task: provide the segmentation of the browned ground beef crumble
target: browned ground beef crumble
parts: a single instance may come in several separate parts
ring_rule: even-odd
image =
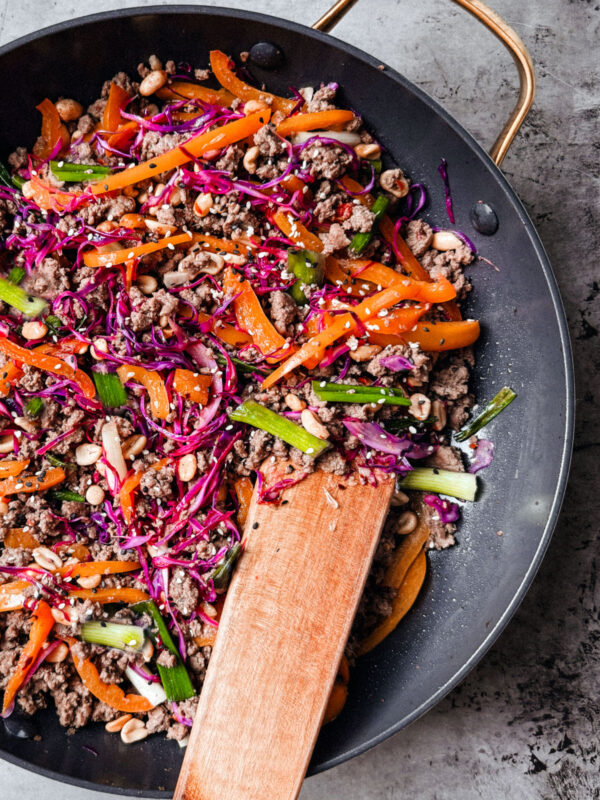
[[[468,383],[473,360],[472,349],[438,354],[424,353],[416,346],[394,344],[361,363],[351,361],[343,382],[359,383],[362,378],[377,379],[381,386],[403,386],[408,394],[416,390],[444,403],[449,427],[439,434],[440,449],[428,461],[433,466],[463,471],[462,455],[449,445],[450,432],[463,425],[474,402]],[[156,290],[145,293],[134,284],[130,289],[122,323],[146,347],[167,323],[181,313],[182,304],[211,315],[224,299],[212,281],[220,275],[224,266],[197,247],[189,252],[164,249],[142,259],[137,273],[156,277]],[[99,442],[105,421],[115,419],[122,441],[139,431],[141,389],[128,392],[131,409],[91,418],[72,397],[61,403],[47,395],[41,416],[0,415],[0,431],[18,429],[18,458],[30,458],[41,467],[50,466],[35,451],[65,432],[72,431],[49,452],[71,463],[63,487],[84,495],[92,483],[110,496],[108,481],[94,466],[75,466],[74,449],[83,442]],[[51,547],[63,538],[69,523],[94,560],[138,558],[135,550],[122,550],[114,523],[107,519],[103,537],[90,515],[98,510],[86,503],[55,500],[47,493],[18,494],[8,497],[0,517],[0,543],[11,529],[24,528],[34,533],[40,545]],[[322,226],[324,252],[346,257],[353,234],[372,230],[374,214],[347,194],[337,180],[350,169],[351,156],[342,147],[316,142],[303,151],[303,170],[312,177],[313,216]],[[92,287],[83,304],[77,300],[52,307],[59,325],[89,325],[91,309],[101,317],[111,309],[111,287],[105,280],[97,281],[98,271],[84,266],[73,268],[72,258],[59,250],[44,258],[24,279],[23,289],[52,303],[60,294]],[[61,724],[73,730],[92,721],[108,721],[121,715],[93,697],[83,686],[69,658],[61,663],[44,663],[18,695],[18,706],[28,714],[53,703]],[[157,223],[235,240],[251,230],[259,236],[269,236],[266,220],[237,190],[214,198],[210,214],[200,217],[193,210],[196,193],[182,185],[177,205],[161,204],[153,210]],[[286,385],[264,390],[249,378],[240,393],[279,413],[287,409],[285,398],[291,387],[298,398],[311,406],[337,443],[350,449],[357,444],[341,422],[346,415],[383,422],[397,413],[395,408],[325,403],[314,394],[310,382],[291,377]],[[169,595],[184,630],[187,648],[186,664],[196,688],[200,691],[212,649],[194,642],[211,630],[209,625],[193,613],[204,601],[195,580],[182,568],[170,568]],[[397,516],[391,513],[382,536],[347,651],[351,659],[361,638],[391,612],[394,591],[383,585],[383,577],[401,537],[395,531]],[[424,220],[412,220],[404,227],[405,240],[432,278],[447,277],[462,300],[471,287],[462,270],[474,259],[466,245],[442,252],[432,249],[433,232]],[[269,456],[290,460],[295,467],[307,473],[315,468],[314,460],[262,430],[250,430],[234,446],[225,463],[226,477],[251,476]],[[172,466],[147,471],[161,456],[151,439],[128,463],[133,471],[144,471],[136,501],[136,513],[141,517],[182,495],[190,486],[179,481]],[[247,173],[243,165],[244,148],[233,144],[213,166],[239,177],[266,182],[282,174],[287,165],[287,148],[269,123],[253,135],[258,151],[256,166]],[[139,190],[150,189],[148,182],[135,190],[103,198],[57,220],[57,230],[65,234],[82,223],[95,228],[140,210]],[[106,155],[85,139],[101,121],[111,82],[107,80],[98,99],[67,125],[73,146],[66,161],[119,165],[120,157]],[[27,638],[32,619],[28,610],[0,614],[0,689],[5,688]],[[279,289],[261,295],[261,301],[276,330],[285,337],[301,338],[307,307],[298,306],[286,291]],[[91,657],[105,682],[126,683],[124,672],[130,662],[144,663],[141,655],[80,643],[78,655]],[[109,615],[102,605],[89,601],[73,607],[73,621],[57,631],[76,635],[82,620],[116,618],[126,622],[134,618],[127,607]],[[24,237],[35,234],[35,214],[23,220],[11,200],[0,200],[0,233],[4,239],[13,232]],[[167,703],[142,716],[150,733],[166,731],[169,738],[184,739],[188,729],[174,718]],[[146,132],[138,155],[141,160],[153,158],[187,140],[191,134]],[[220,526],[178,556],[209,558],[231,543],[231,534]],[[15,387],[26,398],[57,383],[56,376],[26,365]],[[432,548],[442,549],[454,543],[455,524],[443,524],[432,507],[426,509]],[[119,72],[112,80],[136,97],[128,110],[157,112],[163,101],[138,96],[139,81]],[[318,111],[335,108],[335,88],[326,84],[314,92],[305,110]],[[349,465],[337,447],[320,458],[315,466],[342,475]],[[24,548],[1,548],[0,565],[26,566],[32,554]],[[139,573],[105,577],[103,586],[147,588]],[[382,357],[401,354],[414,364],[409,373],[395,373],[383,365]],[[111,340],[111,351],[118,356],[129,355],[127,333],[117,329]],[[367,252],[368,257],[390,264],[390,252],[376,236]],[[4,269],[24,264],[24,255],[15,246],[1,254]],[[195,452],[198,476],[211,466],[212,444]],[[13,169],[27,168],[27,150],[19,146],[8,160]],[[314,371],[315,378],[331,379],[339,375],[340,361]],[[2,302],[0,313],[19,329],[20,315]],[[179,704],[180,717],[192,717],[198,697]],[[373,140],[359,120],[348,125],[365,143]],[[238,353],[228,346],[229,352],[251,362],[258,354],[252,347]],[[46,165],[39,170],[42,180],[61,186]],[[337,221],[336,209],[353,202],[349,217]],[[167,439],[161,442],[161,453],[167,455],[180,445]],[[163,649],[157,663],[172,666],[174,658]],[[184,275],[175,293],[172,288],[172,275]],[[187,435],[192,435],[197,422],[192,414]],[[151,70],[143,63],[138,70],[141,79]],[[176,72],[175,62],[166,62],[167,74]],[[209,78],[205,70],[195,71],[199,81]],[[185,416],[192,407],[186,399],[181,408]],[[167,422],[172,422],[179,412],[173,409]],[[146,241],[161,238],[149,231]],[[0,353],[0,367],[8,360]]]

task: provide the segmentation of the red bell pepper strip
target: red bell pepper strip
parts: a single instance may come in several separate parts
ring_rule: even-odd
[[[55,623],[50,607],[45,601],[40,600],[33,614],[34,619],[30,630],[28,642],[24,646],[15,670],[11,676],[6,687],[3,701],[2,714],[5,714],[13,702],[18,691],[21,687],[31,666],[37,657]]]

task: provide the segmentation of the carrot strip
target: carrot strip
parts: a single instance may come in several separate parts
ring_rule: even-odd
[[[318,253],[322,252],[323,248],[323,243],[319,237],[312,233],[298,220],[291,218],[288,214],[278,211],[272,215],[275,223],[286,236],[300,246]]]
[[[327,279],[331,284],[343,288],[349,296],[358,297],[363,297],[368,293],[376,291],[377,287],[372,283],[362,278],[362,274],[355,278],[351,277],[346,273],[337,259],[330,256],[326,259],[325,270],[325,275]]]
[[[143,215],[135,213],[127,213],[120,218],[119,222],[119,226],[123,228],[134,229],[146,229],[145,218]]]
[[[415,329],[398,335],[373,332],[369,332],[369,338],[372,343],[382,346],[397,344],[418,343],[422,350],[428,352],[439,352],[463,348],[471,345],[480,337],[480,323],[474,319],[464,321],[436,322],[420,322],[416,324]]]
[[[156,94],[159,99],[176,101],[185,98],[197,100],[212,105],[218,105],[230,107],[235,95],[224,89],[215,90],[207,87],[182,81],[175,81],[159,90]],[[201,116],[203,113],[200,109],[196,112],[190,113],[188,118],[192,118],[197,116]],[[182,116],[186,112],[175,112],[178,116]]]
[[[49,342],[41,344],[34,349],[34,352],[41,354],[47,354],[62,357],[65,355],[77,355],[86,352],[89,346],[89,342],[84,341],[77,339],[64,339],[57,342]]]
[[[262,383],[262,388],[267,389],[274,385],[286,375],[309,360],[322,360],[326,347],[332,344],[339,338],[346,335],[352,335],[356,329],[356,322],[350,314],[343,314],[335,317],[333,322],[320,333],[314,336],[280,366],[266,377]]]
[[[183,144],[152,159],[120,172],[112,174],[91,185],[91,192],[96,195],[122,188],[150,178],[155,178],[162,173],[176,168],[186,163],[193,157],[199,157],[210,150],[221,149],[253,134],[270,119],[270,109],[265,109],[191,138]]]
[[[252,100],[261,101],[274,110],[282,112],[287,115],[291,113],[297,104],[297,100],[279,97],[252,87],[239,79],[229,67],[229,57],[220,50],[212,50],[210,54],[210,62],[211,68],[218,82],[233,95],[245,101]]]
[[[29,458],[24,460],[8,461],[0,461],[0,478],[10,477],[19,475],[29,464]]]
[[[29,350],[20,346],[4,337],[0,341],[0,350],[15,361],[39,368],[43,371],[50,372],[64,378],[71,380],[79,385],[85,397],[91,400],[95,395],[95,387],[90,377],[79,369],[75,370],[67,363],[51,355],[34,350]]]
[[[239,505],[237,513],[237,520],[240,530],[244,529],[245,524],[247,517],[253,492],[253,484],[249,477],[242,477],[235,481],[234,488]]]
[[[252,337],[244,331],[240,331],[232,325],[219,321],[214,318],[211,331],[221,340],[233,346],[239,347],[252,342]],[[197,312],[198,320],[202,322],[207,322],[211,316],[203,312]]]
[[[143,471],[131,472],[125,479],[122,485],[119,495],[120,503],[125,521],[130,524],[133,516],[134,508],[134,497],[133,493],[140,484],[144,473]],[[158,471],[168,462],[168,458],[164,458],[152,465],[151,469]]]
[[[25,580],[15,580],[8,583],[0,585],[0,612],[6,612],[16,610],[23,608],[25,600],[24,592],[31,584]],[[8,547],[12,545],[5,545]]]
[[[135,136],[138,130],[138,124],[132,120],[120,126],[114,133],[109,136],[107,142],[109,147],[123,151]]]
[[[16,667],[7,684],[4,695],[2,713],[6,712],[13,702],[17,693],[24,681],[30,668],[37,657],[55,623],[50,607],[45,601],[40,600],[33,614],[34,619],[29,634],[29,638],[22,651]]]
[[[276,126],[276,130],[279,135],[284,137],[297,132],[331,128],[335,126],[343,125],[354,119],[354,112],[347,110],[341,110],[336,109],[317,112],[296,114],[284,120]]]
[[[10,548],[14,548],[33,549],[39,546],[39,542],[30,531],[26,531],[21,528],[11,528],[6,534],[4,540],[5,547]],[[0,592],[2,588],[0,585]]]
[[[271,322],[267,317],[249,281],[231,268],[227,268],[224,275],[223,289],[227,297],[235,297],[232,303],[238,324],[250,334],[254,343],[264,356],[269,355],[268,362],[275,363],[293,351],[287,342],[276,330]]]
[[[140,567],[140,563],[136,561],[123,561],[116,560],[112,561],[94,561],[69,565],[62,567],[56,571],[62,576],[66,575],[76,579],[80,577],[86,577],[100,575],[119,574],[138,570]]]
[[[218,628],[211,628],[201,636],[194,637],[194,640],[197,646],[201,647],[208,646],[214,646],[216,639]]]
[[[141,695],[125,694],[121,688],[115,684],[108,684],[101,680],[98,670],[90,659],[81,659],[76,655],[75,647],[78,642],[74,637],[64,636],[65,640],[69,646],[74,665],[84,685],[92,695],[116,710],[129,713],[142,713],[149,710],[153,707],[151,702]]]
[[[398,588],[398,592],[392,603],[392,613],[360,644],[359,655],[363,655],[371,650],[391,633],[413,605],[423,585],[426,573],[427,563],[425,552],[421,551],[408,567],[404,579]]]
[[[12,391],[12,384],[20,378],[22,374],[22,370],[18,366],[11,361],[3,366],[0,371],[0,397],[5,397]]]
[[[37,177],[32,177],[29,182],[31,194],[31,198],[42,210],[52,210],[58,213],[62,213],[69,205],[81,195],[81,192],[66,192],[49,186],[44,183]]]
[[[0,481],[0,497],[5,497],[11,494],[22,493],[32,493],[46,490],[62,482],[66,476],[64,471],[61,467],[48,469],[44,476],[40,477],[29,475],[21,475],[17,477],[10,477]]]
[[[200,374],[186,369],[177,368],[174,373],[173,388],[179,394],[187,397],[193,402],[202,405],[207,405],[209,394],[209,390],[212,380],[212,376]]]
[[[117,84],[112,82],[110,86],[107,102],[103,114],[101,126],[104,131],[109,132],[116,132],[121,122],[121,110],[130,98],[130,94]]]
[[[411,331],[424,314],[430,309],[430,304],[419,304],[408,307],[392,310],[387,316],[366,322],[365,327],[369,337],[374,333],[391,334],[398,335],[405,332]]]
[[[166,248],[172,249],[178,245],[191,245],[195,243],[201,243],[202,249],[212,252],[224,251],[242,256],[247,256],[247,251],[256,247],[253,243],[247,240],[230,241],[207,235],[182,233],[163,238],[157,241],[122,249],[104,251],[100,248],[84,252],[83,257],[84,264],[89,267],[112,267]],[[130,221],[136,223],[134,227],[141,227],[134,219]],[[127,215],[133,217],[138,215]]]
[[[158,372],[146,369],[140,366],[132,365],[121,365],[116,370],[119,377],[124,384],[132,380],[143,385],[147,389],[149,396],[152,415],[157,418],[162,419],[166,419],[170,413],[168,393],[164,382]]]
[[[42,115],[41,137],[44,141],[44,146],[34,152],[39,158],[46,159],[51,155],[57,143],[61,141],[61,153],[69,143],[70,138],[67,130],[62,123],[58,112],[55,105],[47,98],[35,107]]]
[[[88,600],[102,604],[121,602],[129,605],[149,599],[149,595],[145,592],[138,589],[127,587],[129,588],[110,588],[82,589],[74,590],[69,592],[69,597],[84,600]]]
[[[348,696],[348,689],[347,685],[341,682],[336,678],[330,694],[323,719],[323,724],[327,724],[335,719],[340,714],[344,707]]]

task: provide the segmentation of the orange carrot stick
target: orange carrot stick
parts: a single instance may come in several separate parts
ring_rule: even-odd
[[[11,494],[26,493],[32,493],[46,490],[64,481],[66,476],[64,471],[61,467],[48,469],[43,476],[22,475],[10,477],[0,481],[0,497],[5,497]]]
[[[112,82],[110,87],[106,105],[103,114],[101,126],[104,131],[109,132],[116,132],[121,124],[121,111],[124,107],[130,98],[130,94],[117,84]]]
[[[45,159],[49,157],[60,139],[61,142],[61,152],[67,147],[70,138],[67,129],[62,123],[58,112],[54,103],[53,103],[46,97],[36,108],[42,115],[42,119],[41,136],[44,141],[44,145],[40,150],[35,149],[35,154],[40,158]]]
[[[285,115],[290,114],[297,104],[297,100],[282,98],[252,87],[238,78],[230,68],[228,56],[221,51],[213,50],[210,54],[210,62],[211,68],[218,82],[233,95],[245,101],[254,100],[262,102],[274,110],[283,112]]]
[[[298,220],[281,211],[278,211],[272,215],[275,223],[286,236],[297,244],[305,248],[318,253],[322,252],[323,248],[323,243],[319,237],[312,233]]]
[[[253,492],[253,484],[249,477],[242,477],[235,481],[234,488],[239,505],[237,513],[237,520],[239,528],[243,531],[247,517]]]
[[[128,587],[124,588],[112,588],[80,589],[74,590],[69,592],[69,597],[84,600],[90,600],[96,603],[105,604],[120,602],[129,605],[149,599],[149,595],[144,591],[133,588]]]
[[[167,100],[180,100],[184,98],[199,100],[210,105],[218,105],[230,107],[234,99],[234,95],[226,90],[222,89],[216,90],[203,86],[182,81],[175,81],[159,90],[156,94],[160,99]],[[188,118],[202,115],[203,111],[199,110],[196,112],[190,113]],[[184,112],[174,112],[182,116]]]
[[[158,372],[146,369],[140,366],[134,365],[120,365],[116,371],[123,384],[132,380],[143,385],[147,390],[149,395],[151,412],[154,417],[161,419],[166,419],[170,413],[169,402],[169,396],[164,382]]]
[[[29,465],[29,458],[24,460],[18,460],[0,461],[0,478],[4,478],[18,475]]]
[[[54,625],[55,621],[52,616],[50,607],[45,601],[40,600],[33,614],[34,620],[29,633],[29,638],[22,651],[17,665],[6,686],[3,702],[2,713],[5,713],[12,703],[17,693],[24,681],[29,670],[37,657]]]
[[[122,188],[159,175],[187,163],[193,157],[199,157],[211,150],[221,149],[253,134],[270,119],[270,109],[265,109],[191,138],[183,144],[152,159],[120,172],[112,174],[91,185],[91,192],[96,195]]]
[[[187,397],[193,402],[202,405],[207,405],[209,394],[209,390],[212,380],[212,376],[196,373],[186,369],[177,368],[174,373],[173,388],[179,394]]]
[[[121,688],[115,684],[108,684],[101,680],[98,670],[90,659],[80,659],[75,651],[76,639],[66,635],[65,640],[69,646],[74,665],[84,685],[92,695],[117,711],[129,713],[142,713],[148,711],[152,708],[152,703],[143,696],[134,694],[125,694]]]
[[[268,363],[277,362],[293,351],[284,338],[275,329],[273,325],[266,315],[249,281],[231,268],[226,268],[223,283],[223,289],[227,297],[235,297],[232,303],[238,324],[250,334],[254,343],[264,356],[269,354]]]
[[[397,335],[375,332],[369,332],[369,338],[372,343],[384,346],[391,344],[406,344],[410,342],[417,342],[422,350],[428,352],[439,352],[463,348],[471,345],[480,337],[480,323],[474,319],[464,321],[436,322],[420,322],[416,324],[415,329]]]
[[[95,395],[95,387],[90,377],[78,369],[76,370],[64,361],[45,353],[41,353],[37,350],[29,350],[18,345],[3,336],[0,340],[0,350],[15,361],[39,368],[43,371],[49,372],[77,383],[86,397],[92,399]]]
[[[279,135],[285,137],[291,134],[302,131],[309,131],[317,129],[325,129],[343,125],[354,119],[354,115],[352,111],[335,109],[325,111],[296,114],[284,120],[276,126],[276,130]]]

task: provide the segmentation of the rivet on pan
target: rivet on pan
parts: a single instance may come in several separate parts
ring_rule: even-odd
[[[477,201],[472,207],[470,211],[470,220],[474,228],[479,232],[488,236],[492,235],[497,231],[499,224],[498,218],[493,208],[488,204],[482,201]]]
[[[283,54],[279,47],[272,43],[268,42],[258,42],[251,47],[249,53],[249,58],[252,64],[267,70],[274,70],[281,66],[283,62]]]

